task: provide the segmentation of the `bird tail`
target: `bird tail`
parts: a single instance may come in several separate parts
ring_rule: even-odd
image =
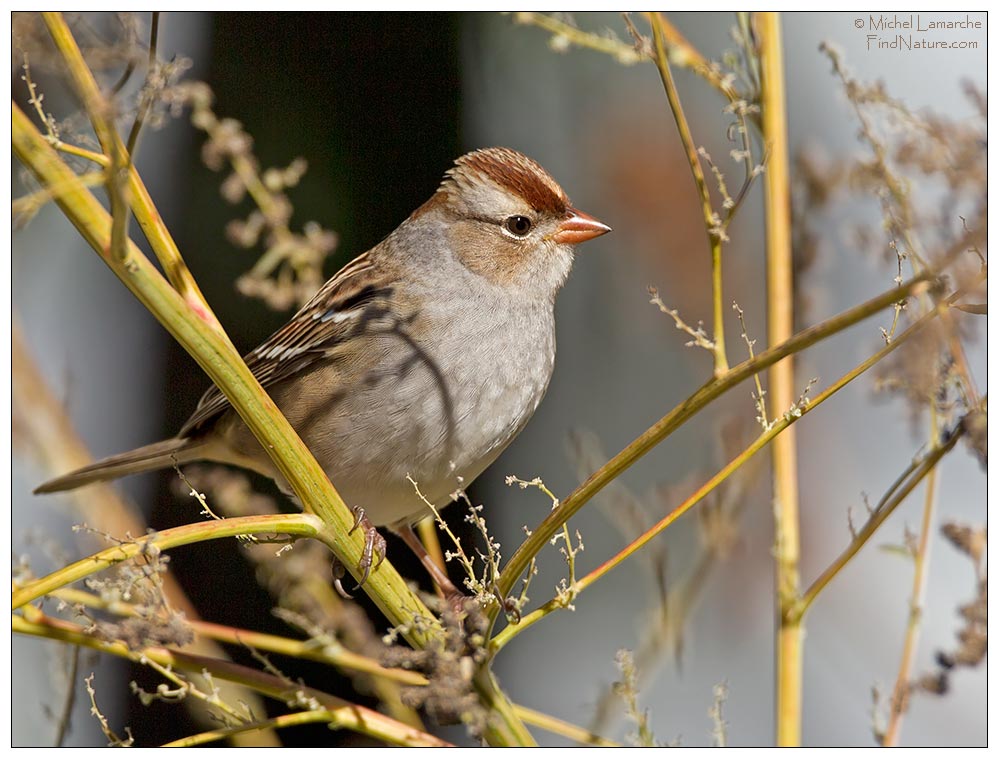
[[[70,490],[99,481],[114,479],[129,475],[163,468],[199,459],[206,443],[188,438],[172,438],[106,458],[44,483],[34,490],[35,494],[47,493]]]

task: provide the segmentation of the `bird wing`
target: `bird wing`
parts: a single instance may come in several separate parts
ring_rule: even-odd
[[[351,261],[332,278],[283,326],[256,348],[244,356],[244,360],[258,382],[266,388],[296,373],[326,355],[333,347],[363,328],[368,316],[375,317],[389,311],[388,300],[392,294],[392,280],[377,270],[369,254],[365,253]],[[180,430],[179,437],[186,437],[231,407],[229,401],[216,385],[212,385],[203,395],[192,415]]]

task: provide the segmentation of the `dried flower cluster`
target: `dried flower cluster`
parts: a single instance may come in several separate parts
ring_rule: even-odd
[[[474,688],[474,680],[479,669],[489,659],[485,645],[488,623],[476,599],[468,599],[460,611],[448,608],[443,610],[442,619],[446,631],[443,640],[425,649],[417,651],[405,646],[390,646],[379,659],[383,665],[418,671],[427,677],[429,685],[404,689],[402,695],[404,702],[415,708],[422,708],[439,725],[465,724],[473,736],[481,737],[490,714],[479,701]]]
[[[237,280],[237,289],[245,295],[260,298],[277,311],[303,305],[319,288],[324,281],[323,262],[336,248],[338,237],[315,222],[306,222],[301,233],[293,232],[290,227],[294,207],[285,192],[298,184],[307,169],[304,158],[295,158],[287,167],[262,170],[252,151],[253,141],[240,122],[230,118],[219,118],[212,109],[213,95],[205,83],[193,82],[177,89],[173,102],[191,107],[191,123],[209,136],[202,148],[202,158],[206,166],[214,171],[230,170],[221,187],[222,196],[233,205],[240,203],[248,195],[256,206],[245,219],[231,221],[225,229],[230,240],[235,246],[251,249],[262,243],[265,250],[252,269]]]

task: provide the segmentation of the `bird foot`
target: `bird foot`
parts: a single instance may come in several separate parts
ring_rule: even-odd
[[[348,536],[360,527],[365,533],[365,542],[363,551],[357,567],[361,573],[361,577],[358,583],[353,589],[355,591],[361,588],[368,578],[372,569],[376,569],[386,559],[386,541],[367,517],[363,508],[356,505],[352,510],[355,518],[354,524],[348,532]],[[338,559],[334,559],[333,568],[334,585],[341,596],[348,599],[353,599],[352,595],[343,588],[342,580],[346,575],[345,567]]]

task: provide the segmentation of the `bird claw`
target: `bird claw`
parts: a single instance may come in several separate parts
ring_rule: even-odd
[[[351,534],[360,527],[365,532],[365,544],[357,568],[362,573],[359,583],[352,589],[355,591],[361,588],[368,578],[372,569],[377,569],[386,557],[386,541],[366,516],[363,507],[357,506],[352,509],[355,520],[347,535]],[[339,595],[348,600],[353,599],[353,595],[344,589],[342,582],[347,573],[345,567],[335,556],[332,565],[333,583]]]
[[[359,527],[365,531],[365,543],[361,558],[358,564],[358,568],[362,573],[359,583],[354,589],[355,591],[361,588],[368,578],[372,568],[377,569],[386,557],[386,541],[366,516],[363,507],[355,506],[353,510],[355,519],[353,527],[348,531],[348,535],[353,533]]]
[[[346,574],[346,569],[337,557],[333,557],[332,568],[333,583],[339,595],[343,598],[351,601],[354,597],[343,588],[342,581]]]

